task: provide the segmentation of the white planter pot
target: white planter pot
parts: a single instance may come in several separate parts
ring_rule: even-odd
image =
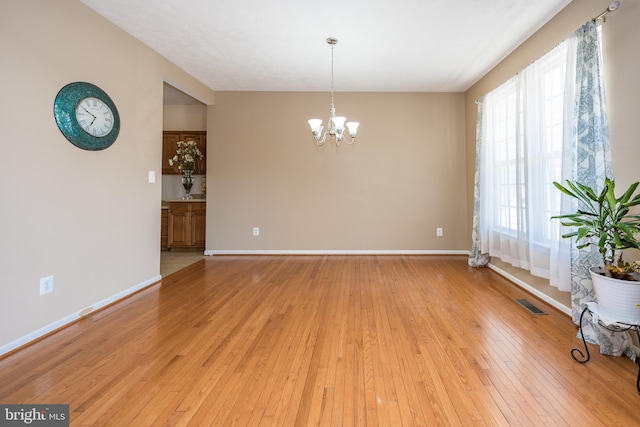
[[[640,323],[640,282],[628,281],[607,277],[599,274],[600,268],[591,268],[590,271],[599,311],[601,315],[613,320],[634,324]]]

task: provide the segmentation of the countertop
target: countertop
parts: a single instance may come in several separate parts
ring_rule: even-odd
[[[169,203],[175,203],[179,202],[182,203],[186,203],[199,202],[199,203],[203,202],[207,203],[205,198],[198,198],[194,197],[193,199],[187,199],[189,200],[182,199],[178,199],[162,200],[162,209],[168,209],[169,207]]]

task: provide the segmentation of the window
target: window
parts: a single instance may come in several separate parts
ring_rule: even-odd
[[[543,262],[539,269],[532,264],[533,259],[548,257],[550,242],[559,237],[551,228],[550,216],[559,213],[560,197],[552,182],[561,180],[561,169],[563,144],[567,51],[566,42],[560,45],[495,90],[485,96],[483,100],[481,192],[484,201],[481,230],[483,251],[521,268],[525,268],[548,278],[548,262]]]

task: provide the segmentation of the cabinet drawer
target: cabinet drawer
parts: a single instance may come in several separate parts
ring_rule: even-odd
[[[201,212],[206,210],[206,202],[191,202],[191,210],[194,212]]]
[[[188,213],[190,209],[189,208],[190,203],[186,202],[184,203],[170,203],[169,208],[170,214],[183,214]]]

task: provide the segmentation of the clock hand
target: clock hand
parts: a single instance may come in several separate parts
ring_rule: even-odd
[[[95,121],[96,116],[94,115],[90,112],[83,106],[81,106],[83,110],[93,117]]]

